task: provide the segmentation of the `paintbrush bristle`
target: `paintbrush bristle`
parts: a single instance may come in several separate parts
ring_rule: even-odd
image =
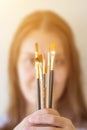
[[[36,42],[35,47],[36,52],[38,52],[38,42],[37,44]]]
[[[50,52],[50,45],[48,48],[48,52]]]
[[[42,54],[39,54],[39,61],[42,62]]]
[[[50,49],[51,51],[55,51],[56,49],[56,45],[57,44],[53,43],[50,45]]]

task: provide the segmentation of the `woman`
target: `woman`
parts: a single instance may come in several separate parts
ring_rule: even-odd
[[[8,122],[4,125],[3,129],[8,130],[6,129],[12,130],[14,127],[14,130],[25,130],[31,129],[36,130],[36,129],[40,130],[44,129],[49,130],[76,130],[76,128],[86,128],[87,118],[87,109],[86,109],[83,97],[81,80],[81,76],[79,58],[77,50],[74,41],[73,35],[71,30],[69,26],[61,17],[54,13],[50,11],[37,11],[26,17],[22,22],[17,31],[12,43],[10,51],[9,66],[9,72],[10,90],[11,98],[10,105],[8,113]],[[35,85],[36,87],[35,78],[35,72],[34,57],[35,45],[36,41],[39,44],[40,52],[45,52],[43,53],[47,54],[47,49],[50,44],[51,43],[55,42],[57,45],[57,53],[55,63],[54,82],[54,86],[53,109],[43,109],[35,112]]]

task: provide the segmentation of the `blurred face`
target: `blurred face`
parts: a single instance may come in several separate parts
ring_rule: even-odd
[[[46,56],[47,54],[48,48],[50,44],[55,43],[57,44],[56,54],[55,63],[54,80],[54,88],[53,101],[55,106],[56,101],[60,98],[63,93],[65,86],[68,75],[68,67],[67,60],[65,55],[62,41],[59,37],[52,33],[48,33],[41,30],[36,30],[38,31],[33,31],[23,42],[21,47],[19,56],[17,66],[18,75],[19,79],[20,88],[24,96],[27,101],[28,102],[34,105],[35,105],[36,97],[36,85],[35,68],[34,60],[35,54],[35,43],[38,43],[39,47],[39,52],[41,53],[45,53]]]

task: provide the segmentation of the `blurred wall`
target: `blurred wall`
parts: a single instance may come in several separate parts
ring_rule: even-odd
[[[7,70],[7,66],[9,47],[15,31],[16,31],[17,27],[19,24],[22,18],[29,13],[35,10],[37,10],[41,9],[41,10],[45,9],[49,9],[54,11],[60,14],[71,26],[74,32],[74,33],[76,40],[76,44],[78,48],[80,54],[81,60],[82,69],[83,75],[83,89],[86,101],[87,103],[87,78],[86,80],[87,74],[87,34],[87,0],[0,0],[0,115],[5,111],[7,107],[9,102],[8,89],[8,79]]]

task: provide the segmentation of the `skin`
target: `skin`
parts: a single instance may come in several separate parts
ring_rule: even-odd
[[[43,52],[46,56],[47,54],[48,48],[51,43],[55,43],[57,44],[56,53],[55,65],[54,80],[54,90],[53,92],[55,93],[53,97],[53,108],[55,108],[56,101],[60,98],[63,93],[68,76],[68,65],[67,58],[66,58],[63,46],[63,42],[62,41],[57,35],[53,33],[49,33],[42,30],[35,30],[37,31],[33,31],[23,42],[20,50],[20,54],[18,59],[17,68],[19,80],[20,88],[26,100],[27,104],[27,109],[26,111],[27,115],[30,113],[28,112],[34,113],[30,115],[24,118],[22,122],[16,127],[15,126],[14,130],[53,130],[75,130],[75,129],[71,121],[70,120],[60,116],[58,112],[56,110],[52,109],[43,109],[36,111],[35,110],[35,103],[36,101],[34,97],[36,91],[35,87],[36,85],[35,68],[34,61],[35,43],[37,42],[39,45],[39,52],[41,53]]]

